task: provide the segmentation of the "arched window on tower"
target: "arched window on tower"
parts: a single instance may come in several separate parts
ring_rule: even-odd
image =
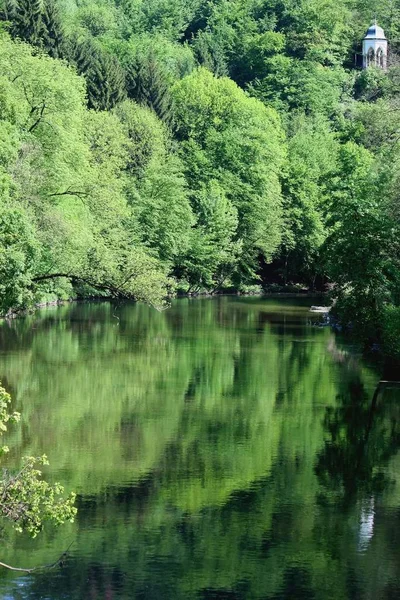
[[[376,54],[376,63],[380,68],[384,68],[384,56],[383,49],[380,47],[379,47]]]
[[[367,67],[372,66],[375,64],[375,55],[373,47],[368,50],[367,57]]]

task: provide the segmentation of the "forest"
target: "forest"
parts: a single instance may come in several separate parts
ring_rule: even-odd
[[[394,360],[400,358],[400,226],[399,198],[400,168],[400,1],[390,0],[288,0],[3,0],[1,7],[0,60],[0,314],[5,315],[58,299],[96,296],[139,299],[161,310],[175,292],[190,293],[284,289],[330,290],[341,325],[351,330],[367,348],[377,347]],[[361,69],[361,41],[375,16],[389,38],[390,52],[387,72],[377,68]]]

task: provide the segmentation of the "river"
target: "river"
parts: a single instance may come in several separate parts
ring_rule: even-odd
[[[11,427],[5,441],[10,447],[9,464],[17,466],[22,456],[47,454],[51,463],[44,475],[77,492],[77,520],[56,530],[48,527],[35,539],[4,530],[0,560],[25,568],[52,562],[69,547],[64,567],[29,575],[0,570],[0,597],[6,600],[127,600],[392,600],[400,598],[400,391],[386,389],[371,403],[380,374],[361,359],[357,352],[328,328],[315,326],[320,317],[309,313],[309,301],[222,297],[213,299],[178,299],[162,314],[142,304],[84,303],[47,309],[0,326],[0,379],[14,397],[13,407],[21,412],[21,424]]]

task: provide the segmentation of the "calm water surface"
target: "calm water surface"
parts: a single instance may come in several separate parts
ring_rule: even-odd
[[[171,309],[161,314],[143,305],[80,304],[46,310],[27,318],[0,325],[0,379],[13,395],[15,408],[23,413],[21,425],[12,429],[6,441],[13,450],[9,459],[16,466],[23,455],[47,453],[51,462],[45,476],[78,493],[78,516],[75,522],[55,531],[48,527],[35,541],[13,533],[3,533],[0,560],[25,567],[52,562],[72,543],[65,567],[32,576],[0,571],[0,599],[84,600],[88,599],[259,600],[387,600],[400,599],[400,393],[394,389],[380,394],[374,407],[371,400],[380,376],[327,329],[314,326],[306,303],[248,298],[177,300]]]

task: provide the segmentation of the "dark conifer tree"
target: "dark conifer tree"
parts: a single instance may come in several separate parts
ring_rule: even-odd
[[[62,58],[64,55],[64,47],[65,43],[64,38],[64,34],[61,22],[59,11],[55,0],[45,0],[44,2],[42,18],[43,22],[43,46],[52,58]]]
[[[84,74],[86,78],[88,95],[88,106],[97,110],[110,110],[119,102],[126,98],[125,77],[124,73],[117,59],[96,49],[91,56],[89,67]]]
[[[118,60],[113,56],[104,53],[99,53],[96,68],[94,72],[93,82],[94,88],[100,91],[96,94],[97,108],[101,110],[110,110],[118,103],[126,98],[126,85],[125,74]]]
[[[166,73],[155,56],[152,53],[145,57],[138,59],[129,66],[127,74],[127,88],[128,96],[136,101],[149,107],[166,123],[171,124],[172,120],[172,98],[169,89]]]
[[[88,97],[88,106],[97,110],[108,110],[112,108],[126,97],[126,93],[125,74],[120,64],[116,58],[107,54],[95,45],[88,39],[82,41],[75,38],[70,40],[68,48],[68,59],[76,66],[78,73],[84,76],[86,80]]]
[[[94,59],[95,51],[89,40],[81,40],[76,36],[70,36],[67,42],[65,51],[67,60],[75,66],[79,74],[86,76]]]
[[[0,20],[10,22],[11,24],[11,31],[15,20],[17,5],[15,0],[4,0],[1,5],[0,12]]]
[[[18,0],[13,21],[13,27],[12,34],[34,45],[40,45],[43,32],[42,7],[41,0]]]

